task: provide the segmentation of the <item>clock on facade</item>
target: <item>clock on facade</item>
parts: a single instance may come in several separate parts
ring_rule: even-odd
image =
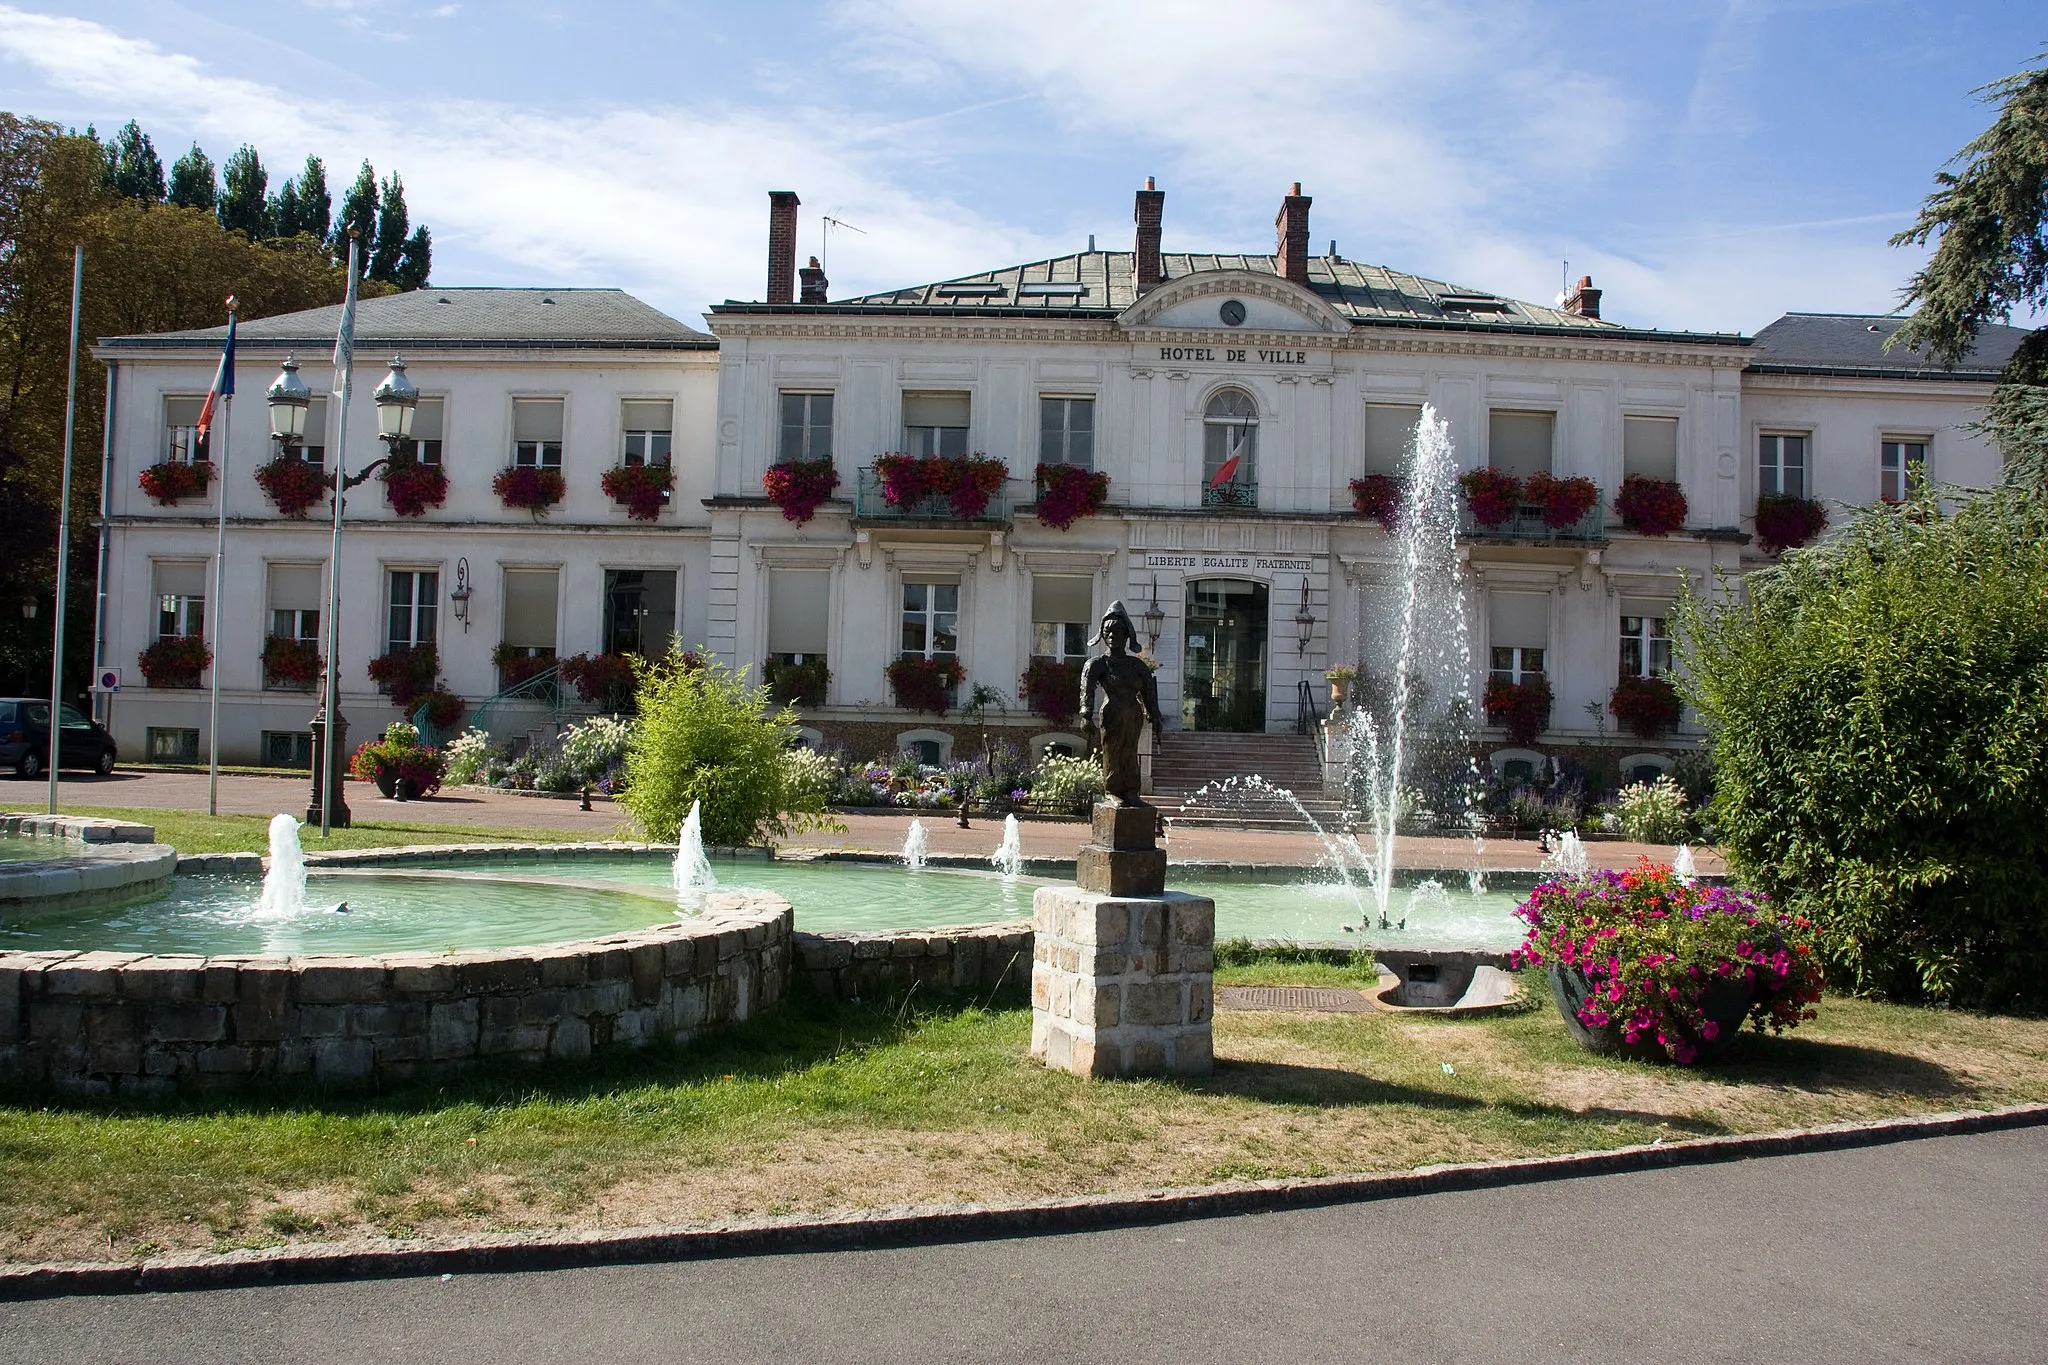
[[[1246,317],[1246,309],[1241,301],[1231,299],[1222,303],[1219,312],[1224,324],[1234,327],[1242,324]]]

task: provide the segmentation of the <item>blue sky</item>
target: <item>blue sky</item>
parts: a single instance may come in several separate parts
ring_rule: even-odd
[[[1919,256],[1883,245],[1930,189],[1934,171],[1989,121],[1971,89],[2024,66],[2048,44],[2048,17],[2035,4],[1920,0],[1539,0],[1262,0],[1258,3],[884,0],[791,4],[295,1],[201,4],[0,0],[0,108],[105,131],[138,117],[168,161],[195,139],[218,161],[243,140],[258,146],[276,182],[314,151],[339,189],[362,158],[403,174],[413,218],[434,228],[436,284],[618,284],[692,323],[708,302],[763,292],[767,189],[792,188],[803,197],[803,250],[816,251],[822,213],[864,229],[833,234],[829,264],[835,297],[915,283],[1101,244],[1128,247],[1132,191],[1153,174],[1166,192],[1167,250],[1271,251],[1278,199],[1295,179],[1312,195],[1316,248],[1522,298],[1552,299],[1565,260],[1605,289],[1605,315],[1634,325],[1753,332],[1783,311],[1888,311]]]

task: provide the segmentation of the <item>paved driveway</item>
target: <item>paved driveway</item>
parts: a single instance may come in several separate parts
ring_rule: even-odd
[[[2038,1362],[2048,1357],[2048,1128],[2002,1133],[1113,1232],[914,1248],[521,1274],[363,1282],[0,1305],[0,1360],[43,1363],[478,1361],[777,1363],[1130,1362],[1551,1362],[1677,1365],[1688,1362]]]

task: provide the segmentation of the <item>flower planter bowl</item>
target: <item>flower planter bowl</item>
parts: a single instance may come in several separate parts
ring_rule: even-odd
[[[1552,997],[1574,1041],[1590,1052],[1642,1061],[1669,1062],[1666,1050],[1652,1034],[1628,1044],[1619,1022],[1593,1028],[1580,1021],[1576,1012],[1593,994],[1594,984],[1579,970],[1552,964],[1546,969]],[[1756,997],[1754,988],[1748,982],[1717,980],[1704,987],[1698,1000],[1701,1012],[1719,1028],[1712,1040],[1692,1036],[1688,1039],[1696,1049],[1695,1062],[1714,1061],[1726,1053],[1749,1016]]]

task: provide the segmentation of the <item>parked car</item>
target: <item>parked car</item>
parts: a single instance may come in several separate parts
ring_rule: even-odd
[[[44,774],[49,751],[49,701],[29,698],[0,698],[0,768],[10,769],[19,777],[32,779]],[[104,728],[67,704],[60,706],[60,768],[90,768],[102,775],[112,774],[118,757],[116,742]]]

